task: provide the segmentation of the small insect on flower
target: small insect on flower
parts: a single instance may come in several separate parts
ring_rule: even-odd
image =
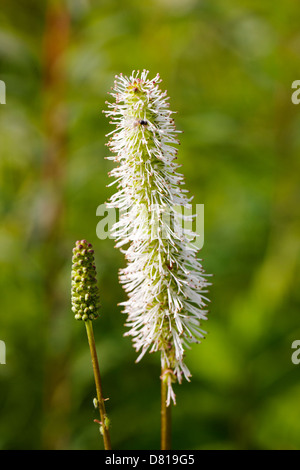
[[[162,369],[168,372],[163,376],[168,386],[167,404],[176,399],[172,387],[175,381],[181,382],[184,375],[188,381],[191,374],[184,361],[185,351],[193,343],[199,343],[205,335],[201,325],[207,314],[206,306],[208,301],[206,295],[208,283],[202,266],[197,256],[198,249],[191,241],[196,235],[182,226],[182,220],[176,208],[192,209],[191,200],[182,188],[184,181],[183,177],[177,170],[179,166],[175,162],[177,155],[178,135],[169,107],[167,94],[159,89],[160,75],[148,80],[148,70],[141,73],[135,71],[128,77],[121,74],[116,77],[115,85],[111,95],[114,99],[114,103],[108,103],[109,110],[104,112],[116,126],[108,145],[114,156],[108,158],[119,164],[110,173],[119,184],[117,192],[110,199],[107,207],[120,209],[120,219],[112,228],[111,235],[116,239],[116,247],[121,249],[127,261],[127,267],[120,270],[120,280],[129,298],[122,304],[127,315],[127,335],[132,337],[134,349],[139,352],[138,361],[148,352],[160,351]]]
[[[135,128],[136,127],[141,126],[145,126],[145,128],[148,124],[149,123],[145,120],[141,119],[139,120],[135,120],[133,124]]]

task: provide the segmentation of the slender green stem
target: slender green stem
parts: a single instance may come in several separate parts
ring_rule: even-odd
[[[166,379],[166,375],[162,369],[161,382],[161,450],[171,450],[171,402],[168,407],[166,403],[167,399],[167,395],[168,385]]]
[[[104,401],[102,390],[101,380],[99,366],[96,349],[94,335],[93,330],[92,321],[88,320],[85,322],[88,339],[91,355],[94,374],[97,396],[99,412],[100,412],[101,426],[105,450],[111,450],[111,443],[110,439],[108,418],[107,418]]]

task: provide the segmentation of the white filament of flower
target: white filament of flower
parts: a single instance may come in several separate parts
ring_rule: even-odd
[[[175,401],[175,394],[171,385],[177,381],[181,383],[183,375],[188,381],[191,375],[184,362],[185,350],[193,343],[200,343],[206,333],[201,327],[200,321],[206,320],[207,310],[205,310],[208,300],[206,296],[208,283],[202,266],[197,257],[198,248],[192,243],[197,234],[185,228],[183,223],[186,217],[174,208],[192,209],[191,199],[186,196],[187,191],[181,187],[184,183],[183,176],[177,172],[179,165],[175,163],[177,152],[177,133],[169,106],[166,92],[162,92],[158,85],[161,81],[159,74],[153,79],[148,79],[148,71],[144,70],[141,74],[135,71],[128,77],[121,75],[117,76],[111,96],[115,99],[115,103],[107,103],[109,110],[105,112],[115,126],[108,144],[113,155],[107,159],[113,160],[119,164],[110,173],[117,185],[117,191],[110,199],[107,207],[119,209],[120,213],[119,221],[114,224],[111,232],[116,241],[116,245],[125,255],[127,262],[126,268],[120,270],[119,278],[128,296],[127,300],[121,303],[127,316],[126,327],[130,328],[125,335],[132,337],[133,345],[139,354],[137,362],[148,352],[161,351],[161,366],[168,384],[167,405]]]

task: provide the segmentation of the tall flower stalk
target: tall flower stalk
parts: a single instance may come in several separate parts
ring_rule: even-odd
[[[72,285],[71,290],[72,310],[76,320],[81,320],[85,323],[88,341],[90,349],[92,363],[94,375],[97,397],[93,402],[99,410],[100,416],[100,422],[96,420],[100,425],[100,432],[103,437],[104,446],[105,450],[111,450],[111,443],[109,431],[109,421],[105,407],[105,400],[103,396],[100,372],[95,342],[92,321],[96,319],[99,315],[100,302],[96,276],[96,268],[94,260],[94,251],[91,244],[85,240],[77,241],[73,250],[71,279]]]
[[[206,318],[206,305],[208,300],[205,295],[209,284],[201,264],[197,257],[197,247],[193,244],[196,234],[184,227],[186,217],[178,209],[192,209],[191,198],[187,198],[183,177],[177,170],[179,165],[175,163],[177,152],[177,132],[169,107],[167,94],[159,88],[160,78],[158,74],[152,79],[148,79],[148,71],[134,72],[129,76],[117,75],[111,95],[114,99],[114,103],[108,103],[108,111],[104,111],[115,127],[107,144],[114,155],[108,158],[119,164],[110,173],[118,187],[116,192],[109,200],[108,207],[118,209],[120,214],[119,221],[114,224],[111,232],[116,241],[116,245],[125,255],[128,265],[120,271],[119,279],[128,295],[128,299],[122,303],[127,319],[127,335],[132,337],[133,345],[139,354],[137,361],[141,360],[145,353],[159,351],[161,356],[162,418],[162,448],[169,448],[170,442],[170,403],[176,401],[173,385],[184,377],[189,381],[191,374],[184,361],[185,351],[193,343],[199,343],[204,337],[205,333],[199,323]]]

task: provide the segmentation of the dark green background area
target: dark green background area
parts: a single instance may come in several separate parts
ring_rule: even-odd
[[[113,449],[159,449],[160,405],[160,356],[148,355],[137,365],[130,339],[123,337],[125,318],[118,303],[126,298],[118,282],[118,270],[125,262],[111,239],[101,240],[96,236],[97,208],[113,194],[108,173],[113,167],[106,144],[111,127],[102,112],[116,74],[147,68],[153,77],[159,72],[170,97],[171,109],[179,112],[175,116],[177,128],[183,131],[178,159],[195,204],[205,204],[205,242],[201,254],[206,272],[214,274],[209,319],[205,324],[207,339],[187,352],[186,362],[192,373],[192,381],[176,386],[177,404],[173,411],[173,449],[300,449],[300,367],[291,362],[292,342],[300,338],[299,299],[300,108],[291,103],[292,82],[300,78],[300,10],[298,1],[272,2],[227,0],[123,0],[54,2],[2,0],[0,11],[0,79],[6,82],[6,104],[0,107],[0,337],[7,345],[6,365],[0,365],[0,449],[102,449],[95,417],[99,417],[92,404],[95,388],[84,324],[74,321],[70,306],[70,275],[72,248],[77,239],[85,238],[94,245],[102,305],[101,316],[94,325],[104,391],[112,424],[111,434]]]

